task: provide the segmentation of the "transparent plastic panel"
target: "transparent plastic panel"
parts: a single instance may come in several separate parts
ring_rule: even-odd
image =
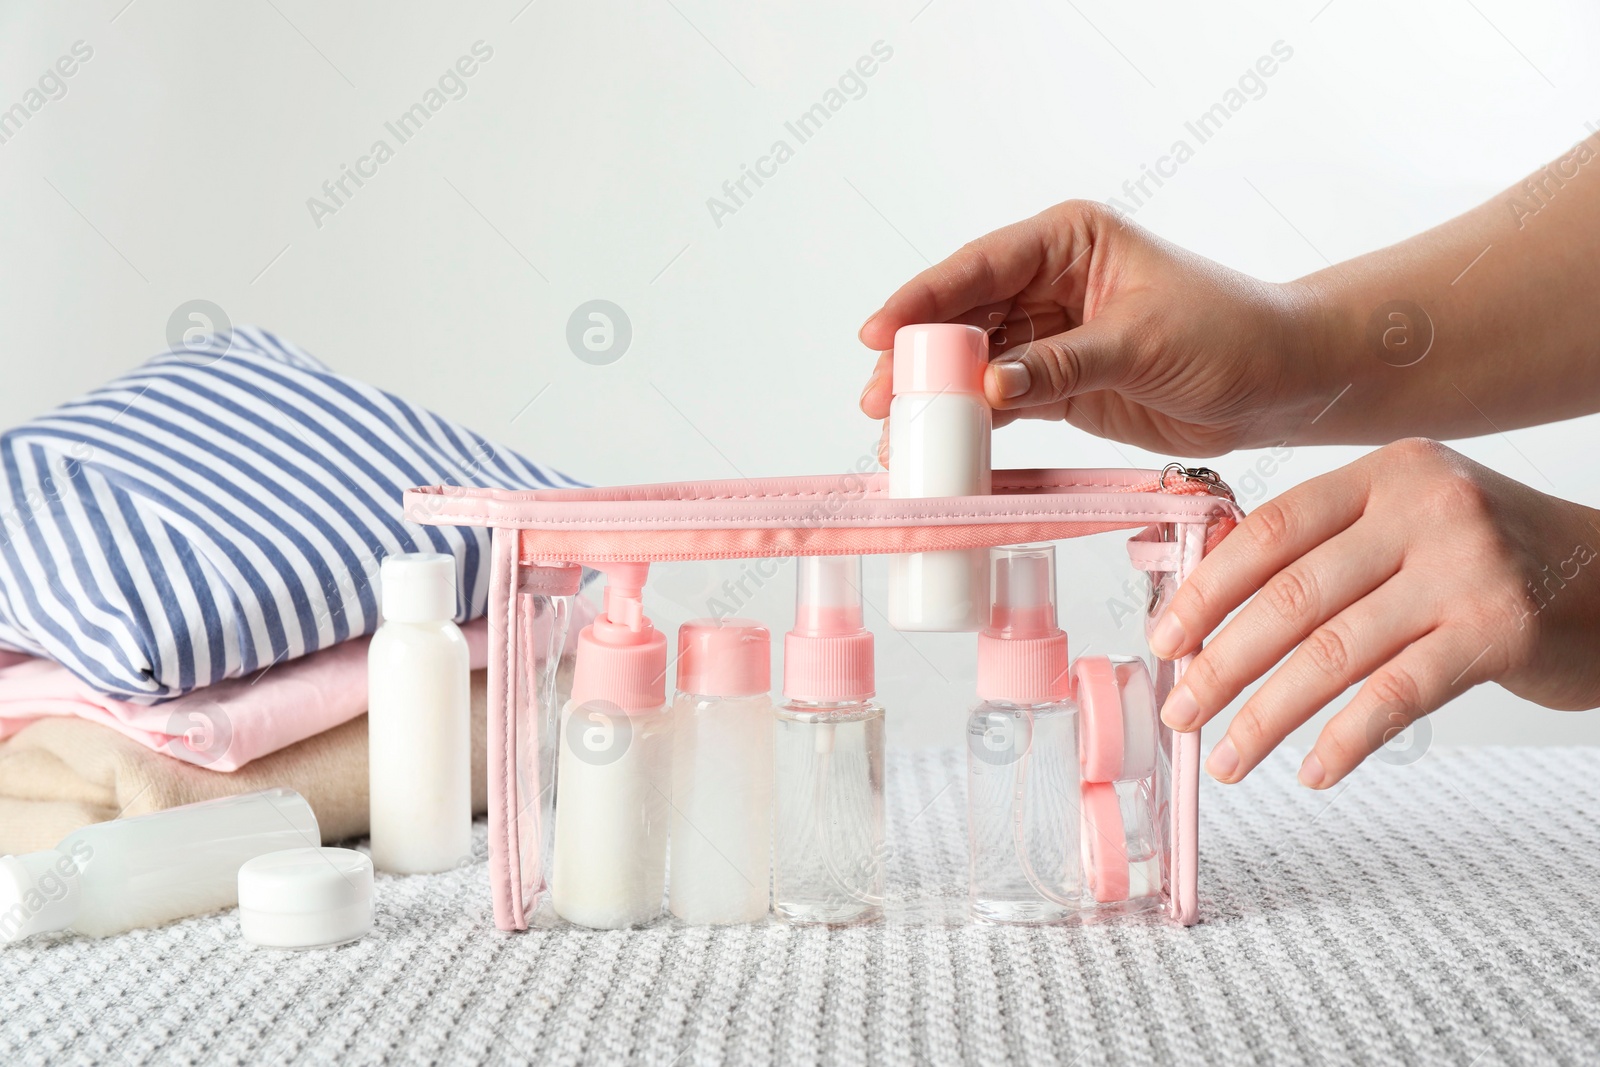
[[[643,595],[643,612],[668,639],[666,690],[675,691],[678,627],[695,619],[751,618],[771,630],[771,692],[732,700],[674,695],[665,708],[643,713],[569,705],[568,628],[601,600],[598,581],[572,599],[518,592],[519,651],[515,670],[517,804],[533,817],[519,819],[521,888],[531,926],[619,926],[789,922],[831,924],[1083,923],[1162,908],[1165,902],[1172,796],[1171,736],[1153,716],[1170,682],[1170,665],[1141,657],[1152,598],[1146,575],[1128,564],[1124,533],[1056,541],[1055,604],[1072,653],[1110,658],[1116,672],[1143,671],[1149,691],[1129,703],[1143,718],[1119,729],[1126,780],[1086,784],[1081,773],[1083,703],[1073,698],[1042,705],[981,704],[977,697],[977,636],[967,633],[897,632],[887,623],[889,556],[864,558],[859,621],[875,634],[876,693],[868,702],[808,703],[784,697],[785,634],[796,626],[797,564],[793,558],[652,563]],[[1170,574],[1155,575],[1158,596],[1170,594]],[[749,754],[768,745],[766,763]]]
[[[525,586],[516,593],[517,645],[509,671],[512,690],[510,713],[514,731],[514,774],[512,808],[516,815],[521,895],[524,909],[531,912],[543,887],[547,861],[544,844],[553,809],[557,773],[555,740],[559,724],[557,714],[570,681],[571,657],[563,657],[575,598],[528,591]]]

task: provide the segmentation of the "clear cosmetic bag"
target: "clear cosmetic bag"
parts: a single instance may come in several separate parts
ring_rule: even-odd
[[[1156,619],[1170,594],[1243,516],[1230,491],[1212,471],[1171,465],[1162,471],[1130,469],[995,470],[991,496],[891,500],[885,474],[726,480],[588,489],[513,491],[442,486],[413,489],[405,494],[406,518],[424,524],[492,529],[488,737],[489,863],[495,921],[502,930],[521,930],[547,921],[552,807],[562,788],[555,778],[558,674],[585,563],[745,560],[834,555],[868,556],[1049,542],[1115,531],[1136,531],[1127,543],[1132,565],[1150,580],[1145,625]],[[1131,754],[1154,767],[1141,801],[1149,805],[1153,855],[1144,910],[1158,909],[1178,924],[1197,922],[1197,807],[1200,758],[1198,733],[1176,735],[1154,720],[1154,712],[1189,663],[1150,660],[1152,730],[1144,735],[1154,752]],[[1120,679],[1131,660],[1111,666]],[[1093,693],[1079,697],[1086,710]]]

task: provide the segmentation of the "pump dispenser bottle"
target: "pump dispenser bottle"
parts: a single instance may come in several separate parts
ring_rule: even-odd
[[[771,679],[770,632],[758,622],[743,618],[707,619],[686,622],[679,629],[676,696],[673,711],[672,821],[669,907],[674,917],[691,924],[751,923],[762,920],[769,909],[774,723],[769,691]]]
[[[551,886],[553,910],[566,921],[593,928],[616,929],[647,922],[660,916],[665,888],[670,796],[670,718],[665,700],[666,639],[642,613],[642,592],[648,569],[647,563],[595,564],[607,577],[602,614],[579,634],[571,697],[563,711],[559,730]]]
[[[897,331],[894,344],[893,393],[889,422],[889,496],[896,498],[930,498],[989,494],[991,490],[990,447],[992,416],[981,387],[988,358],[988,335],[976,326],[941,323],[908,325]],[[910,631],[979,631],[988,606],[986,553],[979,549],[898,554],[890,557],[888,617],[894,628]]]
[[[40,932],[70,929],[86,936],[100,937],[235,905],[240,867],[253,858],[282,850],[320,846],[318,821],[306,801],[292,789],[274,788],[91,825],[70,834],[53,849],[0,858],[0,944]]]
[[[882,916],[884,844],[883,774],[884,754],[884,710],[869,699],[875,694],[873,635],[863,626],[860,558],[856,556],[800,557],[795,628],[785,636],[784,705],[776,712],[773,883],[774,912],[786,922],[843,925],[872,921]]]
[[[978,639],[978,704],[969,717],[969,905],[974,919],[1007,923],[1050,923],[1070,917],[1081,905],[1081,877],[1077,708],[1070,698],[1067,637],[1057,624],[1054,545],[1007,546],[990,550],[990,622]]]

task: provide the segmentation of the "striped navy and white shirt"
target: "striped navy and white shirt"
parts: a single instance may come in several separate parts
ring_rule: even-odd
[[[528,488],[581,485],[385,391],[338,375],[300,349],[260,328],[237,327],[204,346],[158,356],[131,373],[0,437],[0,646],[57,660],[98,691],[150,704],[375,630],[379,561],[391,552],[436,551],[458,560],[459,619],[476,617],[486,608],[488,530],[410,525],[401,519],[401,493],[411,486],[434,484]]]

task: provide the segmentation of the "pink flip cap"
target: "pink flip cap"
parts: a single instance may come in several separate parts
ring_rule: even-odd
[[[980,327],[954,324],[915,324],[900,328],[895,334],[893,368],[893,390],[894,394],[924,392],[944,392],[983,393],[983,370],[987,364],[989,346],[987,333]]]
[[[687,621],[680,627],[678,639],[677,688],[682,693],[732,697],[767,693],[770,686],[770,631],[759,622],[743,618],[705,619]]]

